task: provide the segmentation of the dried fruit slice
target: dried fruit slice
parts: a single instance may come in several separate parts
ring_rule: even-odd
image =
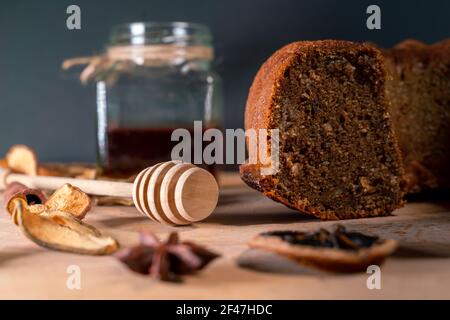
[[[93,166],[88,164],[74,163],[47,163],[39,165],[38,171],[38,175],[47,176],[57,176],[78,178],[89,179],[95,179],[97,174],[97,169]]]
[[[6,159],[0,159],[0,168],[8,169],[9,168],[7,163]]]
[[[43,204],[46,200],[46,196],[41,190],[37,189],[28,188],[28,187],[18,182],[10,182],[6,187],[4,194],[4,203],[7,205],[11,198],[12,198],[16,195],[20,194],[26,197],[28,205],[35,204]]]
[[[113,238],[102,236],[99,231],[92,226],[86,224],[68,214],[58,211],[48,212],[41,214],[32,213],[29,209],[24,199],[18,198],[14,200],[15,209],[15,214],[20,227],[28,238],[40,246],[51,249],[82,254],[97,255],[103,255],[110,254],[117,250],[119,245]]]
[[[33,189],[29,188],[22,184],[18,182],[13,182],[7,185],[4,195],[4,201],[7,210],[12,216],[16,208],[14,200],[17,199],[21,199],[25,201],[27,205],[33,208],[32,211],[36,212],[41,211],[45,208],[43,204],[45,202],[46,198],[42,191],[38,189]],[[13,220],[16,225],[18,224],[16,217],[13,217]]]
[[[57,210],[51,211],[46,211],[46,210],[38,212],[39,208],[32,208],[39,205],[35,205],[30,207],[29,208],[30,212],[40,214],[42,217],[50,219],[57,223],[61,226],[67,227],[73,230],[78,230],[82,233],[89,233],[94,236],[102,236],[99,230],[75,217],[69,213]]]
[[[260,234],[250,241],[249,246],[274,252],[287,257],[301,264],[329,271],[340,272],[355,272],[366,271],[368,266],[373,265],[379,265],[383,263],[384,259],[395,251],[398,245],[396,240],[382,240],[375,236],[370,236],[357,232],[347,232],[343,226],[338,226],[334,232],[330,232],[324,229],[311,233],[296,231],[273,231]]]
[[[47,209],[45,205],[43,204],[34,204],[32,205],[28,205],[28,208],[30,212],[38,214],[43,214]]]
[[[24,145],[15,145],[10,148],[6,155],[6,161],[9,168],[10,169],[15,172],[20,173],[32,175],[37,175],[38,163],[36,155],[34,151],[30,148]]]
[[[65,184],[56,190],[49,198],[45,203],[49,211],[56,210],[67,212],[80,219],[83,219],[91,207],[91,200],[88,195],[78,188],[73,186],[69,184]]]

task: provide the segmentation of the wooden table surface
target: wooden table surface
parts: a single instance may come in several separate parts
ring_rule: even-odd
[[[329,227],[337,222],[323,222],[304,216],[270,200],[237,182],[235,176],[227,176],[225,185],[222,189],[220,203],[213,215],[204,222],[185,227],[169,227],[156,224],[141,216],[136,209],[128,207],[95,207],[88,215],[86,221],[118,239],[123,247],[136,244],[139,230],[149,230],[164,238],[171,230],[177,230],[182,240],[193,240],[222,254],[221,258],[216,260],[200,274],[186,277],[184,283],[162,283],[132,272],[111,256],[95,257],[64,253],[43,249],[30,242],[10,220],[2,205],[0,216],[0,299],[26,298],[37,299],[57,298],[62,299],[343,299],[450,298],[450,201],[439,199],[410,203],[390,217],[342,221],[349,228],[400,240],[402,245],[398,252],[386,261],[381,270],[381,290],[369,290],[366,285],[368,273],[345,275],[326,273],[306,269],[280,257],[258,250],[249,250],[246,242],[259,232],[276,229],[312,230],[321,227]],[[69,290],[66,285],[68,277],[67,268],[72,265],[80,266],[81,275],[81,289]]]

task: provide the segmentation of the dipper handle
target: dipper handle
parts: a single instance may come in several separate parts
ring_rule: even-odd
[[[21,174],[11,173],[7,170],[0,170],[0,189],[5,189],[6,185],[14,181],[19,182],[31,188],[54,190],[58,188],[62,185],[68,183],[79,188],[87,194],[105,196],[131,197],[133,183],[117,182],[98,180],[93,180],[73,178],[48,176],[36,176]]]

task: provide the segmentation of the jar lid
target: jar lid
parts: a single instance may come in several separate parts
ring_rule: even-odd
[[[112,30],[109,45],[113,46],[146,45],[166,44],[189,46],[194,45],[211,46],[212,38],[211,32],[207,26],[201,24],[186,22],[135,22],[115,26]]]

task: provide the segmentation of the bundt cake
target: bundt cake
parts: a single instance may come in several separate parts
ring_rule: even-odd
[[[345,41],[324,40],[291,43],[274,53],[260,68],[250,89],[245,112],[245,129],[279,129],[279,171],[272,175],[261,175],[261,163],[247,163],[240,166],[241,177],[248,185],[259,190],[267,196],[288,206],[323,219],[341,219],[387,215],[403,204],[403,169],[401,156],[388,111],[389,101],[386,95],[386,74],[382,53],[372,46]],[[266,145],[270,154],[270,134]]]
[[[450,188],[450,38],[430,46],[415,40],[407,40],[390,49],[375,48],[372,44],[358,44],[346,41],[332,41],[296,42],[282,48],[266,61],[257,74],[250,90],[246,108],[245,121],[246,128],[280,129],[280,171],[274,175],[263,176],[260,172],[261,164],[245,164],[240,167],[242,180],[269,197],[288,206],[323,219],[340,219],[381,215],[387,215],[402,204],[404,193],[415,193],[434,188]]]
[[[432,188],[443,187],[450,188],[450,39],[431,45],[427,45],[415,40],[407,40],[388,50],[381,49],[384,56],[387,70],[390,76],[386,84],[387,90],[387,96],[391,103],[389,110],[396,135],[403,158],[405,174],[405,191],[409,193],[415,193]]]

